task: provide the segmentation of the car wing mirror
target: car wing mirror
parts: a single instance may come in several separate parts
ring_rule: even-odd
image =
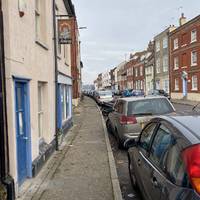
[[[127,150],[128,149],[132,147],[136,147],[137,145],[137,139],[135,138],[129,138],[124,142],[124,146]]]

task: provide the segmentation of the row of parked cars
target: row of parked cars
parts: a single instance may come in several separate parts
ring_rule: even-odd
[[[200,116],[195,114],[190,116],[181,116],[176,113],[175,109],[170,101],[168,96],[164,95],[160,95],[150,94],[149,96],[131,97],[121,97],[116,99],[108,114],[106,124],[109,131],[116,137],[119,148],[126,148],[128,152],[128,167],[132,185],[139,188],[144,199],[151,200],[200,200]],[[99,92],[96,96],[99,100],[95,100],[100,104],[105,101],[104,97],[108,95],[108,92]],[[109,93],[111,101],[112,93]]]

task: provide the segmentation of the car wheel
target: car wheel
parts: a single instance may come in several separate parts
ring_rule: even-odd
[[[137,188],[137,183],[135,175],[133,171],[133,168],[131,164],[130,158],[128,155],[128,164],[129,174],[132,186],[135,188]]]
[[[107,119],[106,124],[106,125],[108,132],[112,134],[112,129],[111,124],[109,119]]]

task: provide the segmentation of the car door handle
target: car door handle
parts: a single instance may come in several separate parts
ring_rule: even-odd
[[[158,187],[158,183],[156,178],[154,176],[152,179],[152,183],[154,187]]]
[[[140,167],[141,163],[141,160],[139,158],[138,160],[138,164]]]

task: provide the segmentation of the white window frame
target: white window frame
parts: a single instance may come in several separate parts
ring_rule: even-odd
[[[168,39],[166,35],[163,39],[163,48],[168,48]]]
[[[175,78],[175,84],[174,82],[175,86],[175,91],[179,91],[179,79],[177,78]]]
[[[169,79],[165,79],[164,81],[163,79],[163,87],[164,89],[168,94],[169,90]]]
[[[168,56],[166,55],[164,56],[163,57],[163,72],[168,72]]]
[[[46,1],[42,0],[35,0],[35,40],[45,46],[46,46],[47,40],[47,24],[46,11],[47,13],[46,6]]]
[[[43,138],[44,136],[44,83],[39,82],[38,85],[38,134],[39,138]]]
[[[195,29],[191,31],[191,43],[192,43],[197,41],[197,30]]]
[[[197,64],[197,51],[192,51],[191,54],[191,66],[196,66]],[[194,56],[193,58],[194,54],[196,55],[196,60],[194,60]],[[195,61],[196,61],[196,62],[195,63]]]
[[[143,90],[143,81],[140,81],[140,89]]]
[[[160,80],[156,80],[155,84],[156,82],[156,89],[160,89]]]
[[[160,67],[160,58],[156,60],[156,73],[159,74],[161,72]]]
[[[178,44],[178,38],[176,38],[173,40],[173,44],[174,50],[178,49],[179,45]]]
[[[140,66],[140,76],[143,76],[143,66]]]
[[[138,70],[139,69],[135,68],[135,77],[139,76],[138,75]]]
[[[160,41],[158,41],[160,40],[156,41],[156,52],[159,52],[160,50]]]
[[[193,91],[197,91],[198,89],[198,79],[197,75],[193,75],[192,78],[192,89]]]
[[[177,56],[175,57],[174,58],[174,70],[178,70],[179,68],[179,57]]]

